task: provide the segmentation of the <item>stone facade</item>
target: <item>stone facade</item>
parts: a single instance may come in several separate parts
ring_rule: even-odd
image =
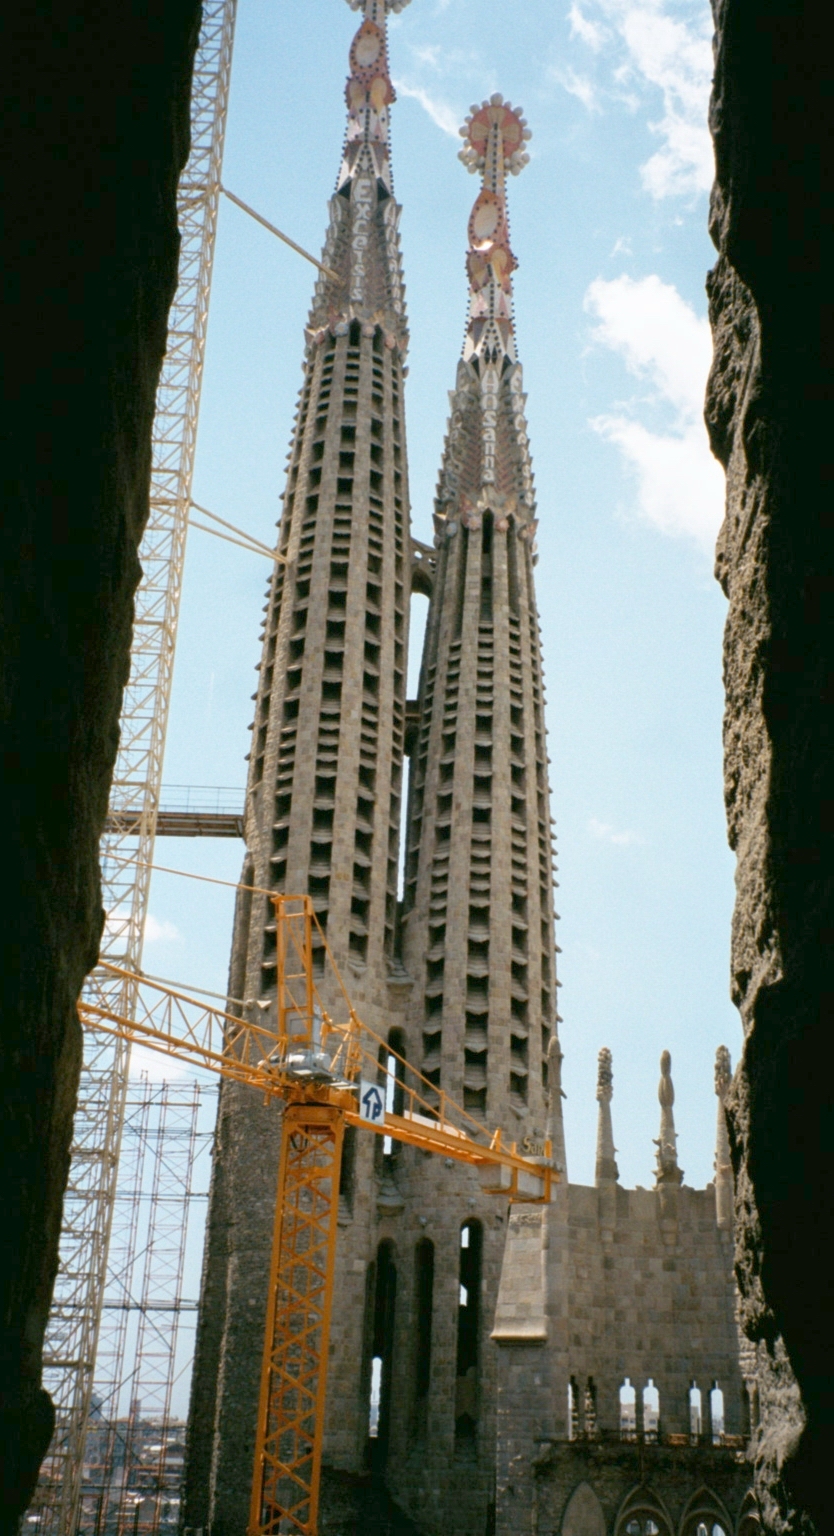
[[[661,1531],[666,1536],[695,1536],[701,1522],[730,1536],[760,1529],[746,1453],[750,1432],[751,1391],[740,1370],[731,1226],[715,1184],[699,1191],[685,1186],[677,1163],[669,1056],[662,1059],[661,1117],[656,1188],[627,1190],[618,1186],[610,1130],[611,1062],[605,1050],[600,1060],[600,1147],[595,1188],[561,1182],[546,1210],[511,1212],[492,1339],[497,1348],[496,1531],[502,1536],[524,1529],[580,1536]],[[721,1113],[717,1155],[727,1136]]]
[[[601,1072],[598,1189],[567,1184],[557,1026],[552,852],[541,652],[535,590],[535,497],[513,320],[506,177],[523,169],[528,131],[521,113],[496,95],[469,115],[461,159],[482,181],[468,224],[469,312],[436,495],[432,549],[410,539],[403,392],[406,327],[390,161],[384,0],[369,0],[351,49],[347,136],[310,323],[279,541],[281,557],[268,593],[247,799],[246,858],[229,970],[231,1008],[275,1011],[275,928],[265,891],[308,892],[358,1014],[441,1093],[532,1155],[550,1154],[564,1181],[549,1209],[511,1213],[472,1168],[349,1130],[343,1162],[324,1445],[322,1530],[336,1534],[368,1523],[362,1488],[386,1486],[401,1525],[447,1536],[514,1530],[561,1467],[575,1427],[564,1406],[569,1382],[588,1384],[600,1435],[618,1434],[618,1383],[655,1373],[666,1427],[686,1436],[690,1378],[725,1384],[728,1423],[738,1435],[741,1414],[727,1200],[680,1187],[669,1064],[664,1060],[657,1192],[619,1190],[611,1129],[610,1058]],[[220,1099],[187,1458],[186,1525],[219,1536],[239,1536],[247,1524],[280,1129],[279,1115],[240,1085],[223,1084]],[[405,703],[409,590],[430,591],[418,700]],[[637,1454],[618,1442],[599,1497],[607,1510]],[[397,888],[404,753],[410,758],[403,902]],[[710,1453],[733,1470],[722,1444]]]

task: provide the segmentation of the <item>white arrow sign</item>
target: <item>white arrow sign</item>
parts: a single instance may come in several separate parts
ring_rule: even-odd
[[[360,1084],[359,1099],[359,1114],[361,1119],[373,1124],[380,1124],[384,1121],[385,1107],[385,1099],[384,1090],[381,1086],[362,1080]]]

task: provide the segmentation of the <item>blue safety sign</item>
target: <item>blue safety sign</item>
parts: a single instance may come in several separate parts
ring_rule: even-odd
[[[365,1081],[361,1081],[359,1093],[359,1110],[360,1118],[373,1124],[380,1124],[384,1121],[385,1105],[384,1089],[378,1085]]]

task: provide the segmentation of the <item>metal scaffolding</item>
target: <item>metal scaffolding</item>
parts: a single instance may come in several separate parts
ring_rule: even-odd
[[[76,1531],[87,1536],[117,1536],[141,1531],[146,1536],[176,1530],[182,1473],[183,1421],[172,1418],[171,1403],[177,1360],[177,1341],[183,1313],[196,1311],[196,1301],[183,1298],[184,1266],[192,1201],[206,1193],[193,1191],[197,1142],[210,1134],[197,1132],[201,1089],[193,1080],[152,1084],[145,1079],[132,1080],[126,1104],[101,1329],[85,1448]]]
[[[179,184],[178,209],[181,240],[178,286],[169,317],[169,338],[158,389],[153,433],[150,516],[139,553],[144,574],[136,595],[130,674],[123,701],[120,740],[101,855],[105,922],[101,957],[136,972],[140,965],[161,780],[191,490],[231,62],[236,0],[205,0],[193,82],[190,156]],[[37,1536],[76,1536],[83,1458],[103,1300],[129,1070],[129,1046],[87,1031],[71,1166],[64,1208],[59,1268],[44,1350],[44,1381],[56,1407],[56,1431],[42,1470],[35,1504]],[[104,984],[116,1012],[130,1016],[135,1001],[133,984],[107,976],[96,981],[97,995]]]

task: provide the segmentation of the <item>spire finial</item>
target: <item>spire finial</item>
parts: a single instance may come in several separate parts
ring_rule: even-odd
[[[611,1103],[613,1095],[613,1080],[612,1057],[610,1049],[601,1048],[598,1055],[598,1071],[596,1097],[599,1105],[595,1179],[597,1186],[616,1183],[620,1174],[615,1159],[616,1149],[613,1142]]]
[[[387,51],[387,11],[402,9],[408,0],[393,3],[389,0],[347,0],[352,9],[364,11],[364,18],[352,41],[349,53],[350,74],[345,89],[348,117],[344,157],[337,184],[337,191],[343,191],[347,182],[355,181],[360,171],[383,181],[389,194],[392,190],[390,164],[388,107],[396,99],[388,68]]]
[[[307,330],[310,348],[322,345],[328,335],[345,335],[354,319],[360,322],[364,336],[371,336],[379,325],[388,349],[398,348],[404,361],[408,338],[398,235],[400,209],[394,198],[390,148],[390,107],[396,98],[387,63],[387,12],[401,10],[410,0],[347,0],[353,9],[364,15],[349,48],[349,73],[346,84],[347,125],[335,196],[330,200],[330,221],[323,260],[332,273],[323,272],[317,284]]]
[[[729,1050],[723,1045],[717,1048],[715,1064],[715,1092],[718,1099],[716,1136],[715,1173],[716,1224],[720,1229],[732,1228],[733,1212],[733,1182],[725,1103],[731,1080],[731,1060]]]
[[[511,275],[517,264],[510,247],[505,191],[506,171],[517,175],[530,158],[524,146],[531,136],[522,113],[497,93],[487,101],[470,109],[470,114],[460,132],[465,142],[459,156],[470,172],[482,171],[482,186],[472,210],[468,224],[469,244],[467,263],[470,292],[470,311],[463,356],[467,360],[474,356],[496,364],[504,355],[515,361],[511,298]]]
[[[681,1184],[684,1172],[679,1168],[677,1158],[677,1136],[675,1130],[673,1108],[675,1096],[671,1073],[671,1056],[668,1050],[664,1050],[661,1055],[660,1062],[661,1075],[658,1090],[658,1098],[661,1108],[660,1137],[654,1143],[657,1149],[657,1159],[656,1184]]]

